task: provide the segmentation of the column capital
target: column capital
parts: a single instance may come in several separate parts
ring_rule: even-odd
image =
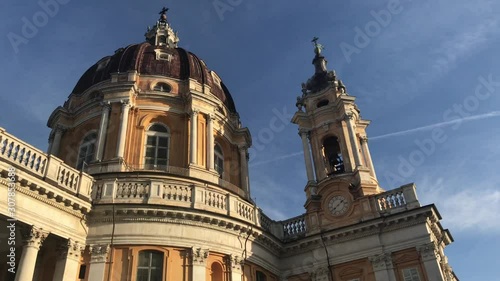
[[[323,266],[315,268],[311,274],[312,280],[315,281],[328,281],[330,280],[329,275],[330,275],[330,271],[328,267],[326,266]]]
[[[385,270],[389,269],[393,267],[392,261],[392,257],[391,253],[384,253],[369,257],[370,262],[372,263],[373,269],[375,271]]]
[[[355,117],[354,113],[350,112],[349,112],[345,114],[344,119],[347,120],[353,120]]]
[[[196,115],[201,112],[199,111],[201,110],[194,108],[192,110],[191,108],[190,114],[191,116]]]
[[[25,246],[30,247],[37,248],[35,249],[39,250],[43,242],[46,238],[48,236],[49,232],[45,231],[41,228],[37,228],[36,226],[31,226],[33,227],[26,228],[22,228],[21,230]]]
[[[301,135],[301,137],[304,136],[309,137],[310,133],[310,130],[309,129],[301,128],[300,128],[298,133],[300,137]]]
[[[240,153],[244,152],[248,149],[248,145],[244,144],[240,144],[242,145],[238,145],[238,149]]]
[[[111,105],[110,101],[101,101],[100,104],[103,108],[103,110],[108,109],[112,108],[111,107]],[[122,100],[121,102],[123,102]]]
[[[59,124],[57,124],[53,129],[55,133],[64,133],[68,128],[66,126]]]
[[[231,270],[231,272],[235,272],[240,273],[242,272],[243,261],[239,256],[230,254],[231,255],[226,256],[224,260],[228,269],[229,267]]]
[[[59,254],[59,258],[62,259],[71,259],[79,261],[81,255],[85,248],[85,245],[82,243],[77,242],[79,241],[75,241],[70,238],[69,240],[68,238],[66,245],[62,245],[57,249]]]
[[[424,261],[437,259],[438,258],[440,257],[439,252],[434,242],[431,242],[424,244],[417,247],[417,251],[419,252],[421,256]]]
[[[207,113],[209,114],[206,114],[207,121],[213,121],[215,118],[215,114],[211,113]]]
[[[190,253],[192,265],[205,265],[207,259],[209,254],[209,249],[197,247],[195,249],[193,246]]]
[[[99,263],[106,262],[107,256],[110,250],[110,246],[107,244],[93,244],[95,245],[90,245],[89,252],[90,250],[91,258],[91,263]]]
[[[363,135],[359,136],[360,141],[362,144],[367,143],[368,143],[368,139],[369,140],[367,136],[366,135]]]

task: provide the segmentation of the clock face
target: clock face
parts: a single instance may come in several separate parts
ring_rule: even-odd
[[[335,216],[340,216],[344,214],[348,211],[350,203],[349,202],[344,196],[338,195],[331,198],[328,204],[328,207],[331,214]]]

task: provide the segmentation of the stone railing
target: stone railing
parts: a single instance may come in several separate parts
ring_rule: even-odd
[[[306,234],[306,228],[305,215],[301,215],[296,217],[283,221],[280,222],[283,228],[283,238],[287,240],[295,238],[300,237]]]
[[[396,189],[390,190],[386,192],[378,194],[374,197],[377,209],[381,214],[394,213],[415,208],[420,207],[420,204],[417,197],[415,188],[416,188],[414,184],[409,184],[400,187]]]
[[[67,165],[61,160],[52,155],[48,155],[34,147],[9,134],[0,128],[0,161],[4,162],[43,181],[45,181],[61,190],[81,198],[90,202],[90,196],[93,179],[90,176]]]
[[[226,215],[261,228],[279,238],[290,237],[295,233],[297,234],[305,228],[303,225],[300,231],[298,225],[294,226],[293,222],[289,220],[285,222],[277,222],[272,220],[268,217],[255,205],[228,191],[216,186],[199,185],[183,183],[173,183],[166,180],[100,180],[94,184],[92,198],[94,204],[108,204],[112,203],[135,204],[143,204],[160,205],[185,208],[189,210],[199,210]]]

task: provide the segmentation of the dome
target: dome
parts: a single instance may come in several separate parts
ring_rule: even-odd
[[[148,42],[144,42],[139,44],[133,44],[117,50],[114,55],[104,57],[88,69],[82,76],[72,91],[72,95],[80,95],[92,86],[104,81],[111,79],[111,74],[135,71],[141,75],[162,76],[182,80],[193,79],[204,85],[208,85],[215,96],[223,102],[230,112],[236,113],[235,105],[231,95],[222,81],[215,81],[218,76],[208,69],[205,63],[194,54],[184,49],[176,47],[172,48],[168,46],[155,46]],[[157,59],[158,53],[165,56],[169,59]]]

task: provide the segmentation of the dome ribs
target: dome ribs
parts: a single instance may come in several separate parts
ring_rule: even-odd
[[[156,47],[147,42],[137,44],[133,44],[118,50],[112,56],[108,56],[103,58],[93,65],[84,73],[75,86],[71,95],[80,95],[96,84],[111,79],[111,74],[116,73],[125,73],[129,71],[136,71],[141,74],[148,75],[162,76],[182,80],[193,79],[201,84],[210,86],[212,94],[222,101],[231,112],[236,113],[234,102],[226,86],[221,82],[216,81],[205,63],[194,54],[181,48],[178,48]],[[156,51],[171,54],[170,59],[157,59]]]

